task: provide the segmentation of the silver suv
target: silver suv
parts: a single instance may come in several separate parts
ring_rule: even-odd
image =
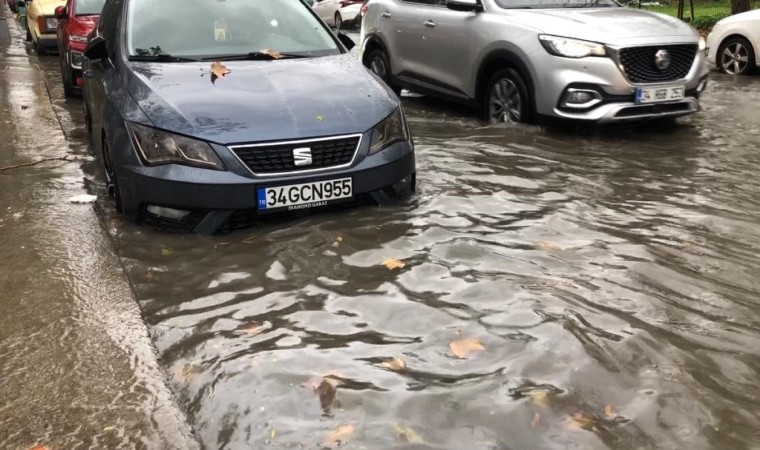
[[[599,123],[684,116],[699,111],[698,97],[708,83],[703,41],[692,27],[672,17],[623,7],[612,0],[370,0],[362,25],[362,60],[367,67],[398,91],[402,88],[479,107],[485,119],[507,122],[531,122],[561,119]]]

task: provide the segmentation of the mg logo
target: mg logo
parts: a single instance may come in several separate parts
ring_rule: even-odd
[[[307,166],[312,164],[312,154],[311,149],[307,147],[308,148],[299,148],[293,149],[293,154],[295,166],[301,167],[302,166]]]
[[[655,55],[654,61],[657,68],[661,70],[666,70],[669,66],[671,62],[671,58],[669,53],[666,49],[662,49],[657,51]]]

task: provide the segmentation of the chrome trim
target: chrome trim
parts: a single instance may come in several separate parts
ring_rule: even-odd
[[[251,144],[229,145],[227,147],[233,155],[251,174],[257,177],[270,177],[296,175],[329,171],[347,168],[352,166],[356,159],[363,140],[363,134],[358,133],[356,134],[332,136],[320,138],[314,138],[299,140],[266,142],[266,143]],[[357,144],[352,158],[348,163],[340,165],[313,169],[296,170],[285,172],[279,172],[259,174],[253,171],[242,159],[235,151],[235,149],[269,147],[283,145],[297,144],[297,145],[334,140],[352,138],[360,138]]]
[[[624,78],[630,85],[635,87],[644,86],[650,86],[667,84],[684,83],[688,80],[697,67],[700,60],[700,50],[698,49],[699,43],[689,42],[670,42],[670,43],[638,45],[618,46],[606,46],[607,50],[609,50],[608,56],[616,65]],[[629,48],[652,47],[659,46],[696,45],[697,49],[691,66],[685,77],[676,80],[645,83],[633,83],[628,77],[620,60],[620,50]]]

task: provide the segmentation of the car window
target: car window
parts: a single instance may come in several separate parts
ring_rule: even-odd
[[[118,31],[119,16],[122,10],[123,0],[107,0],[102,12],[102,17],[98,24],[98,32],[106,41],[109,51],[113,52],[116,48],[116,37],[115,33]]]
[[[503,8],[508,9],[539,8],[537,9],[562,8],[584,8],[609,7],[620,6],[613,0],[495,0],[498,5]]]
[[[305,56],[318,56],[341,53],[340,49],[332,36],[305,5],[298,0],[227,0],[223,1],[203,0],[131,0],[129,8],[127,26],[127,47],[130,56],[148,56],[161,53],[189,57],[211,57],[219,55],[245,54],[267,49],[283,53],[301,54]]]
[[[100,15],[104,5],[105,0],[77,0],[74,5],[74,15],[78,16],[87,15]]]

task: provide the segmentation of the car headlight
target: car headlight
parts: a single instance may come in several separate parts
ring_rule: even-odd
[[[607,53],[604,45],[600,43],[549,35],[539,35],[539,39],[544,48],[552,55],[571,58],[581,58],[591,56],[605,56]]]
[[[706,46],[706,41],[704,37],[700,37],[699,40],[699,51],[701,51],[705,50]]]
[[[386,148],[395,143],[409,141],[409,133],[405,118],[400,106],[393,113],[373,128],[370,144],[369,154],[372,155]]]
[[[145,162],[150,165],[180,164],[216,170],[225,170],[225,166],[208,143],[145,126],[131,123],[129,127],[135,140],[138,149]]]
[[[69,39],[73,42],[83,43],[87,43],[88,39],[87,36],[75,35],[74,36],[73,34],[69,36]]]
[[[71,51],[73,52],[70,52],[70,64],[73,68],[77,69],[81,69],[82,68],[83,58],[83,54],[80,52]]]
[[[58,24],[58,19],[54,17],[49,17],[45,19],[46,30],[54,30],[57,28]]]

